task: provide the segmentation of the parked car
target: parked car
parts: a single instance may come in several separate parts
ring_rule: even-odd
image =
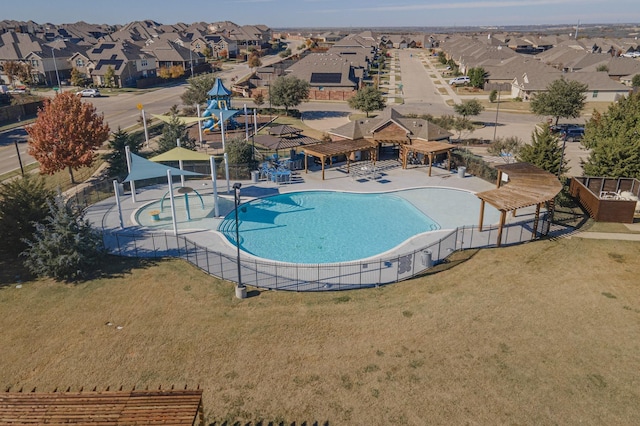
[[[551,132],[556,134],[564,132],[568,130],[569,129],[578,128],[582,128],[583,126],[579,124],[563,123],[564,124],[552,125],[550,126],[550,130]]]
[[[101,95],[98,89],[87,88],[89,89],[84,89],[76,93],[78,96],[85,97],[100,97]]]
[[[577,127],[575,128],[570,128],[560,133],[561,137],[566,141],[571,142],[575,141],[579,141],[583,138],[585,130],[583,127]]]
[[[467,76],[460,76],[458,77],[452,78],[449,82],[450,85],[459,85],[466,84],[470,83],[470,78]]]

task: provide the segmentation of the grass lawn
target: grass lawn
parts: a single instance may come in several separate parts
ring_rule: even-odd
[[[635,424],[640,416],[640,261],[640,243],[573,238],[530,243],[514,247],[460,253],[438,273],[377,289],[313,294],[253,290],[245,301],[234,299],[233,285],[208,276],[179,259],[156,262],[112,258],[102,278],[74,285],[39,280],[0,287],[0,349],[2,389],[50,391],[59,389],[139,387],[203,387],[207,422],[261,421],[370,425],[479,424]]]

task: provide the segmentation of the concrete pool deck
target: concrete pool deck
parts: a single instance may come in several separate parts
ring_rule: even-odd
[[[346,173],[346,165],[342,164],[325,170],[325,180],[322,180],[319,165],[307,173],[297,170],[289,184],[279,184],[263,181],[256,183],[242,180],[241,201],[245,202],[255,198],[291,192],[310,190],[326,190],[349,191],[365,193],[382,192],[421,187],[437,187],[466,190],[476,192],[492,189],[496,186],[473,176],[460,177],[457,173],[434,167],[429,178],[427,166],[411,166],[405,170],[401,169],[399,160],[385,160],[376,164],[376,175],[372,176],[364,163],[351,164],[351,173]],[[234,257],[237,249],[221,233],[216,230],[225,215],[232,211],[233,203],[221,203],[220,216],[202,221],[185,222],[178,225],[178,234],[198,245]],[[124,231],[141,231],[173,235],[173,227],[158,228],[141,226],[135,219],[136,212],[144,206],[160,199],[167,191],[167,184],[138,189],[136,197],[137,202],[133,203],[130,194],[120,197]],[[86,216],[96,228],[112,231],[121,230],[115,196],[87,208]],[[423,247],[438,240],[451,231],[441,230],[419,235],[383,255],[388,256],[394,252],[405,253],[407,249]],[[190,180],[185,184],[196,188],[203,196],[210,197],[213,192],[211,180]],[[233,189],[227,194],[227,181],[218,179],[218,192],[221,197],[233,200]],[[532,217],[534,208],[520,210],[516,218],[509,216],[509,220],[521,221]],[[174,183],[174,191],[179,184]],[[243,256],[253,257],[243,252]],[[230,181],[229,186],[236,182]]]

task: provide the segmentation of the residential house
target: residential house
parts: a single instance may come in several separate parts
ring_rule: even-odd
[[[101,86],[105,84],[105,76],[109,68],[113,69],[115,74],[115,85],[118,87],[130,87],[135,86],[138,79],[156,76],[157,63],[155,57],[150,53],[144,52],[138,45],[125,41],[119,41],[112,43],[101,43],[94,48],[87,51],[87,56],[94,66],[92,71],[90,77],[95,85]]]
[[[173,67],[182,67],[187,76],[193,75],[195,68],[206,62],[204,56],[198,52],[193,51],[187,47],[182,46],[176,42],[168,41],[163,41],[157,40],[147,45],[147,47],[143,48],[142,52],[154,56],[157,69],[157,74],[161,76],[167,71]]]
[[[577,72],[573,73],[551,72],[532,72],[528,71],[521,76],[515,78],[512,84],[512,97],[518,97],[524,100],[530,100],[532,96],[538,93],[546,91],[548,86],[554,81],[560,78],[577,81],[587,85],[586,101],[612,102],[629,93],[629,87],[626,86],[609,78],[605,72]]]

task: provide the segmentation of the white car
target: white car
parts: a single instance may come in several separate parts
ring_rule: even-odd
[[[94,89],[88,88],[89,89],[84,89],[76,93],[78,96],[85,97],[100,97],[101,95],[98,89]]]
[[[470,78],[467,76],[460,76],[458,77],[452,78],[449,82],[450,85],[459,85],[466,84],[470,83]]]

